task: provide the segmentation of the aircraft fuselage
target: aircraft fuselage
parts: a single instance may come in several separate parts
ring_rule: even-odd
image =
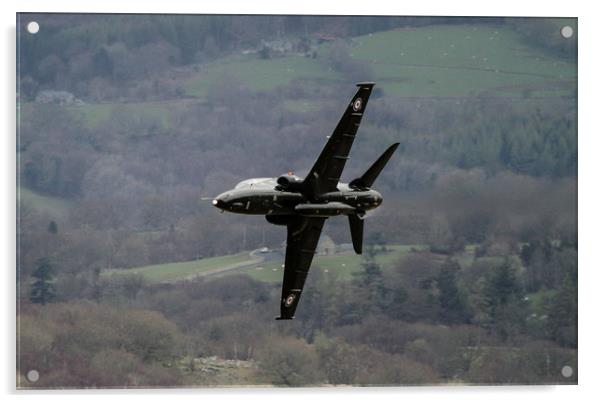
[[[258,215],[297,215],[313,217],[329,217],[339,215],[362,214],[379,206],[382,202],[382,197],[380,193],[373,189],[360,190],[351,188],[348,184],[339,183],[336,191],[329,192],[316,196],[314,200],[308,200],[302,193],[279,189],[276,178],[254,178],[239,183],[236,187],[217,196],[213,201],[213,205],[219,209],[234,213]]]

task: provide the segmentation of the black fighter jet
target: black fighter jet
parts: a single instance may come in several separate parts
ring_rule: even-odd
[[[382,194],[370,188],[400,143],[392,144],[362,176],[346,184],[339,181],[374,84],[368,82],[356,84],[359,88],[349,104],[334,131],[307,176],[303,179],[290,173],[276,178],[255,178],[242,181],[233,189],[219,195],[211,202],[215,207],[222,210],[242,214],[264,214],[268,222],[287,227],[287,243],[281,301],[279,320],[293,318],[315,251],[325,220],[330,217],[343,214],[348,217],[354,250],[358,254],[362,254],[363,232],[363,219],[367,211],[378,207],[382,202]]]

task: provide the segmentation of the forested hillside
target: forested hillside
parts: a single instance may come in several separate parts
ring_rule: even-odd
[[[404,384],[449,382],[576,383],[577,165],[576,37],[563,38],[558,31],[572,19],[367,17],[20,14],[18,38],[18,264],[20,312],[20,374],[35,368],[46,373],[35,386],[121,386],[235,384]],[[281,228],[269,225],[262,217],[223,215],[200,198],[213,196],[250,177],[276,176],[291,170],[302,177],[316,158],[360,80],[377,82],[343,178],[347,182],[362,173],[391,142],[402,143],[375,186],[386,197],[382,208],[366,221],[366,241],[370,246],[357,273],[339,278],[314,265],[295,322],[274,324],[280,285],[240,275],[167,284],[151,282],[127,269],[234,254],[262,247],[278,248],[286,236]],[[346,220],[332,219],[324,230],[337,243],[350,242]],[[206,372],[207,358],[247,361],[248,367]],[[413,245],[398,259],[387,258],[387,245]],[[33,19],[40,23],[40,33],[29,35],[24,26]],[[576,373],[563,378],[560,369],[569,364]],[[106,326],[123,329],[122,333],[100,332]],[[108,272],[123,271],[123,276],[104,276]]]

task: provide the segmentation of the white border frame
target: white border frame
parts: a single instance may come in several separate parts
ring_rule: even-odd
[[[149,3],[108,0],[94,4],[82,1],[66,0],[41,1],[23,0],[16,4],[2,4],[3,50],[2,77],[5,91],[1,111],[4,122],[2,188],[8,190],[3,198],[1,221],[3,230],[2,255],[4,259],[4,295],[8,300],[2,312],[6,331],[2,334],[4,362],[1,366],[2,391],[12,399],[56,401],[78,401],[83,397],[93,400],[109,398],[119,401],[138,399],[160,401],[173,394],[186,400],[236,398],[251,402],[280,401],[285,397],[290,402],[319,398],[343,398],[347,401],[362,401],[373,396],[384,401],[396,401],[415,398],[429,402],[439,400],[466,402],[478,401],[505,402],[515,398],[535,399],[539,398],[566,403],[568,399],[592,400],[600,394],[598,383],[600,348],[599,302],[596,297],[602,284],[600,273],[602,269],[598,263],[600,216],[599,176],[602,133],[598,108],[601,91],[599,74],[602,70],[599,53],[601,33],[600,13],[585,2],[563,1],[530,2],[514,0],[490,2],[462,0],[448,1],[418,0],[397,4],[384,0],[359,1],[347,0],[327,3],[323,1],[308,0],[291,4],[273,0],[208,2],[197,5],[185,0],[153,1]],[[280,14],[408,15],[473,16],[539,16],[579,18],[579,134],[579,203],[579,386],[515,386],[370,388],[268,389],[193,389],[114,391],[76,391],[24,392],[15,390],[15,171],[15,64],[15,24],[17,12],[108,12],[131,13]]]

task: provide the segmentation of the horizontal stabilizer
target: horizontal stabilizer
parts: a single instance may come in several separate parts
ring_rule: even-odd
[[[361,177],[354,180],[350,183],[350,186],[355,187],[366,188],[370,188],[399,145],[401,143],[395,143],[388,148],[373,164]]]

